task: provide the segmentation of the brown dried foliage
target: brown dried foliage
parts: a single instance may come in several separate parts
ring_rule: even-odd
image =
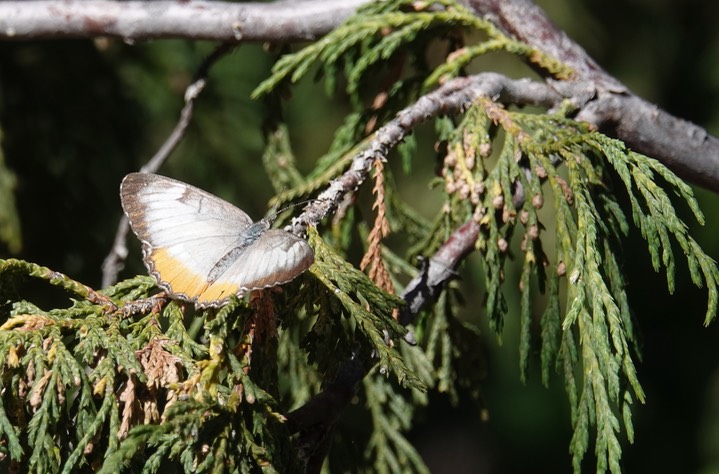
[[[368,238],[368,248],[360,264],[360,270],[368,269],[368,277],[379,287],[389,293],[394,294],[395,290],[389,274],[386,269],[382,260],[381,249],[382,240],[390,233],[390,228],[386,216],[385,198],[384,189],[384,166],[382,160],[376,159],[373,164],[375,171],[375,185],[373,189],[373,193],[376,197],[372,209],[376,209],[377,213],[374,224]]]

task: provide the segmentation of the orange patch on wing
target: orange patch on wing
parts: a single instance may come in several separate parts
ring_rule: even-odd
[[[239,287],[237,284],[231,283],[214,282],[201,293],[198,298],[198,303],[204,303],[221,300],[239,292]]]
[[[183,294],[189,298],[193,298],[198,296],[207,288],[208,284],[204,277],[186,265],[181,260],[174,257],[169,254],[166,249],[159,248],[153,251],[151,257],[153,263],[154,271],[159,274],[159,278],[161,282],[169,286],[172,293]]]
[[[153,251],[151,257],[155,271],[159,276],[160,281],[169,287],[170,293],[179,296],[195,301],[199,304],[210,304],[228,297],[239,292],[239,286],[233,283],[217,281],[213,283],[208,282],[205,277],[189,267],[181,260],[171,256],[166,249],[159,248]]]

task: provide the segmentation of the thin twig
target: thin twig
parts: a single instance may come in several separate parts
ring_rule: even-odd
[[[456,275],[455,270],[465,257],[472,251],[479,234],[479,224],[473,220],[469,220],[455,231],[425,264],[420,273],[409,282],[402,293],[402,297],[407,304],[401,309],[399,322],[405,326],[413,323],[419,312],[429,304],[434,302],[440,291],[448,281]]]
[[[204,89],[210,68],[221,58],[233,49],[237,45],[224,43],[219,46],[205,59],[196,72],[194,81],[186,88],[184,98],[184,105],[181,111],[178,121],[173,130],[165,141],[155,154],[140,170],[141,172],[152,173],[157,171],[182,140],[191,121],[196,99]],[[129,223],[127,217],[123,215],[117,229],[111,250],[103,262],[102,271],[102,287],[104,288],[115,283],[127,257],[128,253],[126,242],[129,229]]]

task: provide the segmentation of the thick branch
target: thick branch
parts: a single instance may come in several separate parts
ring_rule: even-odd
[[[95,1],[40,0],[36,1],[0,1],[0,39],[78,38],[117,37],[129,41],[166,38],[184,38],[226,41],[292,41],[316,39],[334,28],[368,0],[322,0],[286,1],[271,3],[233,3],[214,1],[121,1],[101,0]]]
[[[713,191],[719,192],[719,139],[697,125],[671,115],[652,104],[633,94],[602,94],[595,100],[587,104],[576,118],[594,124],[601,131],[610,136],[619,138],[632,149],[657,159],[682,178]]]
[[[719,139],[708,134],[706,130],[694,124],[676,117],[635,95],[591,59],[583,48],[570,39],[549,20],[541,9],[528,0],[465,0],[466,4],[479,15],[486,17],[506,33],[556,58],[573,68],[577,75],[573,82],[580,84],[583,91],[593,87],[597,94],[584,105],[577,118],[589,122],[608,135],[620,139],[634,150],[657,159],[684,179],[719,193]]]
[[[529,0],[466,0],[463,2],[478,15],[485,17],[507,34],[526,43],[572,67],[579,77],[592,83],[598,88],[619,92],[626,92],[627,88],[617,80],[605,72],[593,59],[589,57],[584,49],[573,41],[550,20],[541,9]]]

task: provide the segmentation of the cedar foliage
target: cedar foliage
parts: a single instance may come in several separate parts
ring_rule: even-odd
[[[252,472],[296,472],[303,468],[283,413],[302,404],[339,375],[342,361],[358,357],[374,368],[357,390],[372,425],[362,454],[350,462],[356,472],[428,472],[422,460],[405,436],[415,411],[427,403],[427,390],[437,390],[455,401],[463,388],[481,402],[479,385],[484,368],[476,353],[478,331],[459,317],[458,289],[450,286],[414,324],[416,347],[401,341],[407,331],[393,317],[403,300],[392,293],[406,275],[414,275],[413,256],[431,255],[458,227],[472,218],[481,225],[476,250],[482,260],[486,295],[483,312],[500,338],[505,317],[520,318],[520,376],[525,380],[533,346],[538,347],[544,384],[556,373],[564,380],[574,433],[569,445],[575,473],[590,449],[595,453],[597,472],[621,472],[622,435],[633,442],[632,409],[645,398],[635,367],[637,344],[622,267],[621,245],[632,224],[642,232],[655,271],[665,271],[670,292],[675,286],[675,246],[682,250],[694,284],[708,287],[707,324],[716,316],[718,269],[699,247],[676,214],[668,190],[689,206],[698,222],[704,222],[690,188],[659,163],[571,119],[571,104],[558,110],[519,110],[481,97],[459,116],[433,117],[442,169],[434,184],[444,190],[445,205],[429,223],[395,193],[389,169],[377,162],[372,193],[377,216],[369,230],[357,203],[350,205],[340,218],[309,231],[317,261],[311,270],[283,288],[254,294],[247,300],[235,300],[221,309],[196,312],[179,302],[156,299],[153,279],[139,276],[98,292],[50,269],[19,260],[0,260],[0,368],[0,455],[8,468],[28,472]],[[277,207],[311,197],[342,173],[368,142],[375,127],[451,77],[461,75],[474,59],[498,50],[531,62],[559,80],[571,76],[570,69],[501,33],[452,1],[417,2],[394,0],[369,5],[324,38],[278,60],[270,77],[255,89],[255,98],[281,93],[311,71],[324,79],[328,93],[337,94],[341,84],[354,107],[325,155],[306,176],[296,170],[287,131],[280,123],[270,135],[263,163],[277,193],[270,205]],[[14,288],[28,277],[62,288],[70,299],[69,307],[43,311]],[[11,246],[17,243],[12,202],[6,199],[0,218],[0,236]],[[547,295],[539,320],[542,336],[534,342],[530,333],[535,292]],[[519,314],[509,314],[502,288],[519,284],[521,295]],[[358,240],[366,249],[362,267],[369,267],[371,279],[347,260]],[[403,236],[409,245],[402,256],[383,244],[389,232]],[[398,150],[410,174],[416,141],[410,136]],[[447,50],[437,65],[429,63],[426,52],[441,37]],[[512,256],[521,262],[519,281],[506,281],[505,268]],[[0,168],[0,191],[10,196],[12,182],[6,169]],[[617,193],[628,195],[630,209],[620,208]],[[463,45],[464,37],[479,38],[477,44]],[[515,199],[517,185],[524,189],[524,199]]]

